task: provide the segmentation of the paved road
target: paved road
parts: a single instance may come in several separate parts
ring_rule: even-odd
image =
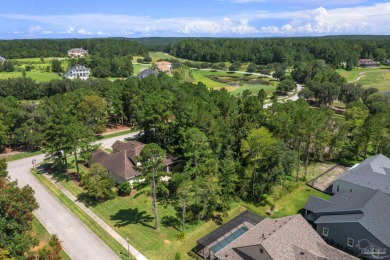
[[[290,97],[286,98],[279,99],[279,102],[284,102],[288,100],[295,101],[299,99],[298,93],[302,90],[303,86],[299,84],[297,84],[297,89],[296,94]],[[272,104],[273,103],[269,103],[264,105],[264,108],[267,108],[271,106]]]
[[[31,174],[30,170],[32,166],[32,158],[38,163],[43,161],[45,156],[42,154],[40,155],[15,161],[9,163],[8,168],[9,174],[12,180],[18,180],[19,186],[29,185],[35,190],[35,197],[40,206],[34,213],[50,233],[58,235],[64,249],[72,259],[79,260],[90,259],[97,260],[101,259],[104,260],[119,259],[119,257],[109,248],[72,213],[60,202],[48,192],[42,184]],[[134,137],[138,132],[117,137],[98,141],[105,147],[109,147],[117,140],[123,140],[129,137]]]

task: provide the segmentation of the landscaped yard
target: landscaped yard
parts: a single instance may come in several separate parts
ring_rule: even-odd
[[[359,68],[355,69],[351,71],[341,70],[342,69],[336,70],[340,75],[347,79],[348,82],[356,80],[360,75],[360,73],[364,73],[364,76],[359,80],[354,83],[360,83],[366,88],[372,87],[376,88],[380,91],[390,91],[390,67],[382,67],[380,68],[367,69]]]

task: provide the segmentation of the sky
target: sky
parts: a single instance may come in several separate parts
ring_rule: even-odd
[[[280,37],[366,34],[377,34],[386,35],[390,34],[390,2],[378,0],[163,0],[23,0],[0,0],[0,39],[73,38],[120,37],[225,37]]]

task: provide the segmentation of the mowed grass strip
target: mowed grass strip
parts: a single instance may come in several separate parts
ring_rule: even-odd
[[[93,232],[109,247],[120,257],[123,259],[128,259],[127,254],[127,250],[120,244],[115,240],[102,228],[91,218],[85,213],[71,200],[49,180],[41,174],[33,170],[33,175],[48,189],[50,193],[54,196],[77,217]]]

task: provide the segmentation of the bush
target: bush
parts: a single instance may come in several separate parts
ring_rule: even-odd
[[[178,251],[175,255],[175,260],[181,260],[182,259],[180,251],[179,253]]]
[[[118,191],[118,195],[122,196],[126,196],[130,195],[131,190],[131,186],[129,182],[123,182],[119,184]]]

